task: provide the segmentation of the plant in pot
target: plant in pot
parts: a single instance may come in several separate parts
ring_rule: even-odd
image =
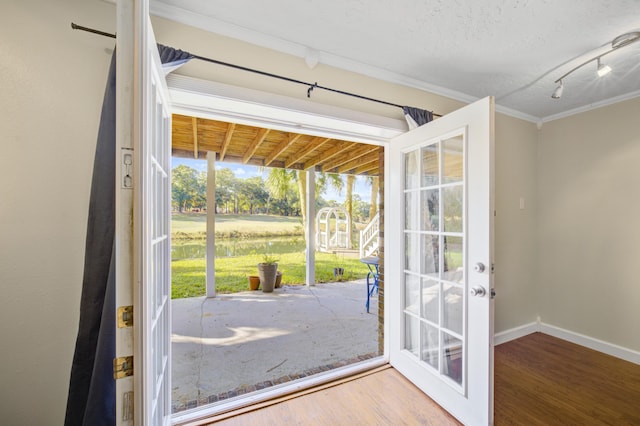
[[[339,259],[337,255],[338,254],[334,254],[337,267],[334,267],[334,278],[338,281],[342,281],[344,276],[345,271],[344,266],[344,255],[343,257]]]
[[[278,266],[277,259],[269,255],[265,254],[262,262],[258,264],[258,275],[260,279],[260,284],[262,287],[262,291],[266,293],[273,292],[275,286],[277,269]]]

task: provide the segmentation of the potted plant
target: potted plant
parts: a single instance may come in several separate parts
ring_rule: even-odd
[[[260,284],[260,280],[259,276],[252,275],[248,277],[250,290],[254,291],[257,290],[258,290]]]
[[[258,264],[258,273],[263,292],[273,292],[275,285],[278,264],[277,259],[267,254],[264,254],[262,262]]]
[[[281,287],[282,277],[282,272],[278,271],[277,271],[276,275],[275,288],[279,288]]]
[[[344,267],[344,256],[343,256],[339,259],[337,254],[334,254],[337,267],[334,267],[334,278],[338,281],[342,281],[345,271],[343,265]]]

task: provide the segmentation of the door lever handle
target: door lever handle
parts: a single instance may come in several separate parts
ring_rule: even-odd
[[[479,286],[475,286],[470,289],[470,294],[473,296],[479,297],[483,297],[486,295],[486,291],[483,287]]]

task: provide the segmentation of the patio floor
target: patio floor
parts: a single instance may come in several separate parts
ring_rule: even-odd
[[[372,298],[370,313],[365,312],[366,280],[349,282],[325,283],[311,287],[301,286],[284,286],[271,293],[252,291],[218,296],[210,299],[203,297],[172,300],[172,403],[174,412],[188,409],[363,360],[376,356],[378,349],[377,295]]]

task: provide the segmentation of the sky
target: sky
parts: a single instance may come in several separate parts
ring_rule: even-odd
[[[258,166],[254,166],[234,163],[216,162],[216,169],[228,168],[231,169],[235,176],[240,179],[245,179],[260,175],[265,180],[270,169],[266,168],[261,172]],[[180,165],[185,165],[199,171],[206,171],[207,167],[207,161],[203,159],[193,159],[172,157],[172,169]],[[363,176],[357,176],[353,194],[358,194],[363,201],[370,202],[370,196],[371,188]],[[345,196],[345,190],[343,189],[341,194],[338,194],[333,188],[329,187],[326,192],[322,196],[326,201],[334,200],[338,202],[344,202]]]

